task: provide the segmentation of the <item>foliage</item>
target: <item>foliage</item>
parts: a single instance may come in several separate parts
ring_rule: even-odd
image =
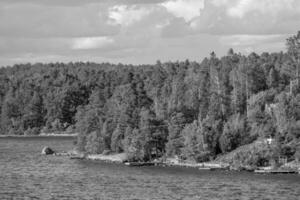
[[[100,132],[96,131],[94,131],[87,135],[86,140],[85,150],[87,153],[96,154],[102,153],[104,150],[104,140]]]
[[[38,134],[42,132],[78,132],[77,145],[79,150],[91,153],[100,153],[104,151],[127,152],[133,160],[149,160],[164,156],[179,156],[180,158],[199,162],[214,158],[220,154],[231,152],[258,139],[275,138],[277,146],[271,152],[267,151],[253,155],[246,163],[257,164],[272,157],[271,154],[280,156],[297,157],[299,153],[298,145],[300,138],[299,134],[300,126],[300,85],[299,80],[300,56],[300,33],[287,39],[287,52],[258,54],[252,53],[247,56],[243,56],[230,49],[225,57],[218,58],[214,52],[200,63],[188,61],[162,63],[158,61],[155,65],[130,65],[102,63],[98,64],[89,62],[36,64],[20,64],[0,69],[0,134]],[[247,158],[236,158],[243,160]]]

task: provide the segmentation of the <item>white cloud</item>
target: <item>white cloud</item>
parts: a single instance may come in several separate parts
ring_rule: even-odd
[[[230,35],[228,36],[222,36],[220,37],[220,41],[223,45],[234,46],[249,46],[264,43],[272,42],[278,40],[282,40],[282,38],[286,38],[288,36],[284,35]]]
[[[218,35],[239,34],[257,35],[268,34],[291,34],[297,32],[300,22],[300,0],[205,0],[204,7],[201,11],[201,15],[192,20],[190,24],[192,29],[203,33],[218,34]]]
[[[221,6],[228,5],[228,3],[234,1],[232,0],[211,0],[211,3],[215,6]]]
[[[71,48],[75,50],[82,50],[93,49],[97,49],[101,48],[106,47],[114,43],[114,41],[112,38],[106,37],[80,37],[82,38],[77,38],[73,39],[72,43]]]
[[[160,29],[165,27],[169,25],[170,25],[170,20],[165,20],[161,22],[160,22],[155,25],[156,28]]]
[[[219,55],[224,55],[230,46],[240,52],[257,51],[265,51],[284,50],[285,39],[291,34],[295,34],[300,26],[300,0],[155,0],[68,0],[64,1],[56,0],[0,0],[0,53],[2,57],[0,63],[5,63],[6,58],[20,57],[24,61],[30,61],[31,57],[18,56],[27,53],[31,53],[33,57],[43,60],[57,60],[54,58],[40,58],[44,55],[59,55],[74,59],[87,59],[95,60],[100,55],[105,60],[113,59],[117,62],[141,63],[154,61],[160,58],[165,60],[191,58],[197,59],[209,55],[209,52],[214,51]]]
[[[225,7],[226,12],[228,16],[238,18],[242,18],[244,17],[248,14],[252,12],[257,12],[263,15],[280,15],[281,10],[282,11],[286,12],[287,11],[299,11],[299,1],[297,0],[211,0],[211,4],[217,7]]]
[[[242,18],[246,15],[251,12],[258,12],[261,14],[270,14],[274,16],[275,15],[279,14],[280,11],[284,11],[293,10],[293,4],[296,0],[238,0],[232,7],[228,7],[227,12],[228,15],[232,17]]]
[[[200,10],[204,8],[204,0],[170,0],[168,1],[160,4],[167,9],[167,11],[171,13],[175,16],[184,18],[186,22],[190,21],[196,17],[200,16]]]
[[[117,5],[110,8],[109,9],[109,19],[110,19],[109,23],[112,24],[117,24],[125,26],[128,26],[136,22],[141,20],[144,17],[150,14],[152,10],[153,9],[148,9],[145,7],[143,7],[135,5],[130,6],[126,5]]]

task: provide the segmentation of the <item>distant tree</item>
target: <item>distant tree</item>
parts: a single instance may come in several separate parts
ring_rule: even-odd
[[[239,115],[233,115],[224,126],[223,132],[219,139],[220,147],[223,153],[229,152],[235,149],[240,146],[245,144],[244,140],[245,141],[246,141],[248,136],[247,130],[247,126],[245,118]],[[251,142],[253,141],[248,141]]]
[[[104,139],[103,138],[100,131],[94,131],[87,135],[85,149],[85,151],[92,154],[97,154],[102,153],[105,149]]]
[[[100,153],[104,150],[127,153],[134,160],[149,160],[165,156],[178,156],[183,159],[199,162],[210,160],[222,153],[226,153],[240,146],[253,142],[257,139],[272,137],[277,141],[270,147],[259,152],[255,150],[238,152],[236,159],[244,164],[255,164],[262,165],[269,159],[285,154],[292,160],[296,155],[299,141],[300,101],[299,73],[300,63],[300,33],[287,39],[287,52],[242,55],[230,49],[225,57],[218,58],[214,52],[200,63],[190,61],[158,62],[153,65],[131,65],[87,62],[19,64],[12,66],[0,68],[0,134],[33,134],[55,132],[78,132],[77,143],[78,150],[90,153]]]
[[[184,139],[184,147],[182,148],[183,156],[188,160],[192,160],[198,162],[200,162],[207,161],[209,153],[209,151],[207,151],[206,146],[207,146],[204,140],[204,134],[200,125],[197,121],[192,122],[194,123],[188,124],[186,125],[182,131],[182,132]]]
[[[40,127],[42,127],[44,124],[45,109],[44,108],[43,100],[40,94],[36,91],[35,91],[33,96],[27,107],[25,109],[25,114],[23,117],[23,125],[25,130],[29,128]]]
[[[13,92],[10,90],[7,95],[6,95],[2,106],[1,119],[1,125],[2,131],[1,129],[2,134],[8,134],[10,130],[11,129],[18,130],[20,127],[19,122],[21,115],[21,111],[17,101],[13,96]],[[22,133],[17,133],[20,134]]]
[[[122,141],[123,141],[124,137],[124,133],[122,133],[122,131],[119,125],[117,127],[112,134],[111,139],[111,150],[115,152],[122,152],[124,149]]]
[[[300,64],[300,31],[298,31],[297,35],[292,36],[287,39],[287,47],[288,53],[295,64],[296,66],[295,75],[296,73],[296,79],[297,87],[299,87],[299,80],[300,76],[299,72]]]
[[[146,160],[145,159],[147,155],[145,147],[145,135],[140,133],[138,129],[134,129],[131,134],[127,136],[126,152],[128,155],[129,160],[140,161]]]
[[[199,93],[199,119],[201,120],[205,118],[208,112],[209,103],[210,91],[209,92],[210,84],[209,63],[208,59],[205,58],[201,64],[200,78]]]
[[[279,76],[277,71],[275,70],[277,69],[271,68],[270,72],[269,73],[267,81],[269,89],[270,88],[276,88],[278,86],[279,82]]]
[[[184,143],[183,144],[184,140],[182,134],[181,136],[181,131],[183,128],[186,122],[186,118],[183,113],[180,113],[174,112],[170,118],[170,123],[168,127],[169,131],[168,142],[166,148],[167,154],[171,156],[177,155],[181,155],[181,148],[183,147]]]
[[[221,119],[218,120],[208,117],[201,122],[202,124],[202,131],[204,134],[204,143],[207,145],[206,148],[209,152],[211,156],[212,157],[220,153],[221,153],[220,145],[219,143],[219,139],[222,133],[222,131],[223,123]]]
[[[75,115],[77,111],[78,110],[76,110],[79,105],[83,105],[87,104],[87,101],[89,96],[89,92],[87,88],[85,87],[70,87],[72,88],[68,88],[64,93],[61,104],[61,113],[59,117],[60,121],[63,123],[74,124],[75,120]]]

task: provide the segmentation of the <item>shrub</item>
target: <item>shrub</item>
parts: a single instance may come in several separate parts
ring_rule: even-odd
[[[39,135],[40,133],[40,128],[36,127],[32,128],[28,128],[24,133],[24,135]]]
[[[99,132],[95,131],[94,131],[87,136],[86,141],[85,149],[87,153],[95,154],[99,154],[103,152],[105,148],[104,140],[102,136],[101,136]]]

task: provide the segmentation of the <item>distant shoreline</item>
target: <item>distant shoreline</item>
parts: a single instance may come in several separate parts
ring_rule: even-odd
[[[22,137],[26,138],[24,137],[75,137],[78,135],[76,134],[42,134],[38,135],[0,135],[0,138],[8,138],[17,137],[15,138],[19,137],[22,138]]]

